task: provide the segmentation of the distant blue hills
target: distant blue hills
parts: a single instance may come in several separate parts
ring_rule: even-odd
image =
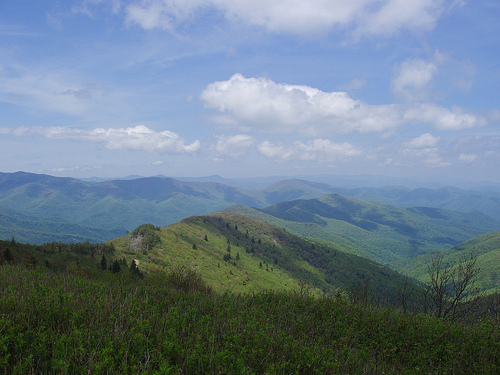
[[[426,188],[412,188],[399,186],[365,187],[352,188],[332,185],[323,182],[294,179],[280,180],[260,188],[252,188],[266,179],[227,180],[217,175],[199,179],[175,179],[163,176],[117,179],[86,181],[79,179],[21,172],[11,173],[0,173],[0,238],[9,239],[14,236],[18,240],[36,244],[53,240],[93,241],[98,242],[105,241],[123,234],[146,222],[159,226],[166,226],[193,215],[201,215],[221,210],[234,205],[241,205],[265,210],[269,206],[301,199],[317,199],[325,195],[337,194],[366,201],[373,201],[402,208],[420,207],[415,214],[441,215],[439,211],[426,210],[421,207],[445,209],[467,214],[484,215],[484,233],[498,227],[500,219],[500,192],[491,191],[469,190],[452,187]]]

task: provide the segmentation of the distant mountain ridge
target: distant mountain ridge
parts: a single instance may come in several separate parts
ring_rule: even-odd
[[[112,234],[123,233],[147,222],[160,226],[172,224],[192,215],[203,215],[235,205],[262,208],[285,201],[318,198],[326,194],[338,193],[343,195],[375,200],[403,207],[415,205],[448,208],[463,211],[482,211],[500,218],[500,193],[490,192],[474,192],[453,188],[431,189],[413,189],[395,187],[350,189],[333,187],[328,184],[294,179],[280,181],[259,190],[248,190],[216,182],[182,181],[162,176],[93,182],[71,178],[21,172],[11,173],[0,173],[0,211],[5,215],[0,227],[0,237],[7,239],[17,235],[19,240],[35,243],[49,239],[51,231],[55,238],[73,238],[78,240],[104,241],[110,239]],[[49,227],[39,231],[39,236],[31,230],[41,223],[51,223]],[[24,222],[16,222],[15,216],[25,217]],[[212,176],[213,179],[224,180],[219,176]],[[75,225],[69,232],[68,225]],[[35,238],[30,238],[30,232]]]
[[[439,250],[443,250],[481,234],[498,230],[500,225],[497,221],[483,214],[477,213],[466,214],[454,211],[436,208],[418,207],[404,209],[394,206],[342,196],[338,194],[329,194],[316,199],[301,199],[279,203],[263,208],[253,209],[241,206],[232,206],[221,212],[241,213],[289,230],[301,236],[319,238],[329,241],[348,244],[363,251],[364,255],[383,263],[388,263]]]

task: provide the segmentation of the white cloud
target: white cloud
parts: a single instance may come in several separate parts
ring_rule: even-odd
[[[459,160],[466,163],[472,163],[478,156],[474,154],[470,154],[462,153],[459,156]]]
[[[209,117],[214,123],[226,127],[233,127],[245,131],[258,131],[270,133],[297,133],[310,137],[333,134],[357,132],[361,133],[390,132],[405,124],[429,124],[440,130],[455,130],[468,129],[487,125],[488,121],[486,117],[468,113],[459,107],[449,109],[429,103],[370,105],[354,99],[344,92],[324,92],[318,89],[302,85],[293,85],[276,83],[266,78],[245,78],[240,74],[236,74],[226,81],[220,81],[209,84],[200,96],[206,107],[215,109],[219,112]]]
[[[325,133],[374,132],[387,131],[397,126],[401,121],[400,114],[394,106],[388,105],[371,106],[353,99],[346,92],[326,92],[306,86],[298,85],[279,84],[264,78],[246,78],[239,74],[235,74],[227,81],[221,81],[212,83],[202,92],[201,97],[207,107],[216,109],[223,113],[224,125],[234,124],[241,129],[247,131],[251,129],[266,132],[281,132],[286,133],[297,132],[308,136],[312,136]],[[221,116],[217,115],[211,119],[218,124]]]
[[[484,116],[468,113],[463,109],[459,107],[454,107],[450,110],[427,102],[426,104],[416,105],[407,109],[405,112],[405,120],[413,122],[419,122],[431,124],[437,129],[442,130],[459,130],[468,129],[486,126],[488,123],[488,119]]]
[[[416,0],[412,1],[404,0],[388,0],[384,1],[367,1],[364,10],[364,16],[360,19],[354,34],[358,36],[369,35],[389,35],[402,30],[419,30],[428,31],[433,29],[444,9],[445,0]]]
[[[258,147],[260,153],[267,157],[277,159],[284,161],[294,160],[313,161],[333,161],[341,159],[345,160],[361,154],[361,151],[357,149],[352,145],[348,143],[334,143],[326,139],[316,139],[305,143],[297,141],[290,145],[284,145],[282,144],[276,145],[268,141],[262,142]]]
[[[200,142],[197,140],[189,145],[185,145],[185,141],[176,134],[167,130],[165,131],[157,132],[139,124],[138,126],[126,128],[110,128],[106,129],[102,128],[98,128],[90,130],[83,130],[61,127],[23,127],[11,129],[12,128],[0,128],[0,134],[19,136],[43,136],[47,138],[62,139],[69,139],[82,141],[105,142],[107,149],[118,150],[130,150],[153,151],[164,153],[191,153],[197,151],[200,147]]]
[[[216,144],[211,147],[213,149],[220,155],[227,155],[235,157],[241,155],[251,146],[255,143],[255,139],[248,135],[238,135],[234,136],[216,136],[217,140]]]
[[[426,101],[428,98],[429,90],[434,76],[437,72],[437,67],[435,64],[419,59],[411,59],[403,62],[396,70],[396,75],[392,82],[391,87],[396,96],[406,101]]]
[[[443,11],[446,0],[414,0],[410,2],[406,0],[353,0],[349,1],[339,0],[275,0],[271,2],[264,0],[141,0],[130,4],[126,9],[128,22],[137,24],[146,29],[158,28],[172,29],[192,19],[195,14],[199,15],[208,9],[216,9],[225,15],[226,19],[241,23],[261,26],[271,31],[303,35],[326,32],[333,29],[340,30],[352,30],[354,37],[358,38],[368,35],[391,35],[402,30],[429,30],[433,28]]]
[[[413,148],[422,148],[435,147],[439,141],[440,139],[439,137],[435,137],[428,133],[425,133],[418,137],[413,139],[405,144],[406,147]]]

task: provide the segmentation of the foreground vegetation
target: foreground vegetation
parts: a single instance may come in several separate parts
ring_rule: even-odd
[[[303,290],[292,292],[263,292],[245,295],[212,292],[195,272],[182,268],[155,273],[143,279],[123,270],[116,273],[74,265],[63,272],[55,272],[45,267],[30,267],[11,265],[4,263],[0,268],[0,371],[5,374],[49,373],[66,374],[181,374],[211,373],[232,374],[263,374],[408,373],[497,373],[500,368],[500,330],[494,327],[494,321],[484,320],[472,326],[424,315],[406,314],[388,308],[362,307],[352,303],[345,296],[329,297],[312,296]]]

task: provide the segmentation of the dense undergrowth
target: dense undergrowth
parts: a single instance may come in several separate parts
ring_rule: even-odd
[[[129,272],[114,273],[71,267],[63,272],[54,272],[44,267],[32,268],[5,264],[0,267],[0,371],[4,374],[54,373],[59,374],[332,374],[340,373],[361,374],[499,373],[500,365],[500,332],[487,321],[473,325],[466,325],[424,315],[404,314],[394,309],[357,306],[342,297],[337,298],[312,296],[302,291],[290,292],[266,292],[244,295],[212,292],[195,273],[190,273],[184,269],[175,269],[167,273],[157,273],[143,279],[135,277]]]

